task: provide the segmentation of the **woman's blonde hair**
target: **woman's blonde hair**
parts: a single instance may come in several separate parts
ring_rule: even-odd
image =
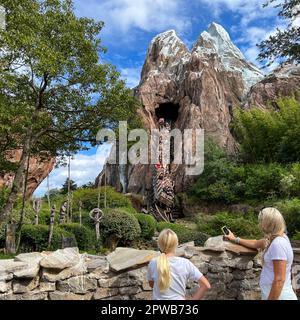
[[[169,262],[166,254],[171,253],[175,251],[178,245],[178,238],[175,232],[170,229],[163,229],[159,235],[158,240],[158,245],[161,252],[161,255],[158,257],[157,262],[158,282],[158,286],[161,291],[165,291],[170,287],[171,281],[171,274]]]
[[[280,211],[275,208],[271,207],[268,207],[261,210],[258,217],[259,222],[259,226],[262,232],[263,232],[266,239],[266,246],[264,250],[263,249],[262,259],[263,264],[264,262],[264,257],[266,252],[274,239],[279,236],[286,232],[286,224],[284,219]]]
[[[261,230],[268,239],[272,241],[274,238],[280,235],[286,231],[286,226],[285,221],[280,211],[275,208],[271,207],[269,207],[261,210],[258,217],[259,222],[259,226]]]

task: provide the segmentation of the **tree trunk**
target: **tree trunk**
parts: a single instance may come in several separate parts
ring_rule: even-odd
[[[6,225],[6,247],[5,252],[8,254],[15,254],[16,252],[16,231],[17,225],[13,223],[11,223]]]
[[[25,170],[26,170],[26,166],[30,152],[31,146],[31,142],[32,130],[30,130],[25,140],[22,152],[21,158],[19,163],[18,168],[15,174],[11,191],[4,207],[1,209],[0,214],[0,223],[6,222],[9,218],[14,204],[17,199],[18,195],[20,192],[22,186],[22,182]]]
[[[51,244],[52,240],[54,227],[55,219],[55,212],[56,208],[55,205],[53,205],[51,210],[50,219],[49,231],[48,246],[49,250],[51,248]]]
[[[22,206],[20,214],[20,218],[16,233],[16,249],[18,252],[20,243],[21,237],[21,231],[25,216],[25,209],[26,195],[27,183],[28,179],[29,167],[30,153],[27,158],[26,166],[26,170],[24,175],[23,184],[22,204]]]

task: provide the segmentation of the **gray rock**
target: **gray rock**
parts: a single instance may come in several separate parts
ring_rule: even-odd
[[[22,262],[27,264],[28,265],[24,269],[20,270],[14,272],[14,277],[17,278],[33,278],[37,276],[39,272],[40,266],[39,264],[43,257],[44,257],[41,253],[35,252],[31,253],[25,253],[17,255],[14,260],[18,262]]]
[[[93,279],[88,276],[76,276],[78,277],[73,277],[63,281],[58,281],[57,286],[57,290],[64,292],[70,292],[79,294],[83,294],[89,291],[94,291],[97,287],[97,280]]]
[[[45,268],[50,269],[57,269],[62,270],[66,268],[74,267],[76,265],[80,262],[80,256],[78,248],[66,248],[64,249],[60,249],[56,251],[51,253],[43,258],[40,262],[40,265]]]
[[[86,262],[87,268],[89,272],[94,272],[92,271],[96,270],[99,272],[100,270],[104,273],[109,271],[109,264],[106,258],[106,257],[93,256],[98,258],[88,258],[90,257],[89,255],[86,259]]]
[[[116,276],[109,278],[102,278],[98,280],[98,284],[100,287],[107,288],[111,288],[135,286],[141,284],[141,281],[135,278],[130,276],[130,275],[125,273],[118,276]]]
[[[11,287],[11,282],[1,281],[0,282],[0,293],[6,293]]]
[[[212,237],[207,240],[204,244],[204,246],[205,250],[209,250],[222,252],[225,251],[225,244],[223,240],[223,236],[218,236],[216,237]]]
[[[80,254],[78,263],[71,267],[63,269],[65,270],[55,269],[46,269],[48,268],[43,269],[42,276],[43,279],[50,282],[55,282],[60,280],[64,280],[69,278],[72,277],[86,274],[88,272],[87,267],[85,261],[85,256]]]
[[[27,293],[33,290],[38,287],[39,283],[39,277],[36,277],[32,279],[23,279],[13,280],[12,286],[14,294],[15,293]]]
[[[13,277],[13,273],[23,270],[27,268],[28,268],[28,264],[23,262],[14,261],[13,259],[2,259],[4,260],[0,260],[0,281],[7,281],[12,279]]]
[[[142,291],[140,287],[134,286],[132,287],[123,287],[119,288],[119,293],[122,295],[134,295]]]
[[[56,283],[54,282],[41,281],[39,285],[39,290],[42,292],[51,292],[56,290]]]
[[[6,294],[0,295],[0,300],[46,300],[47,298],[47,293],[43,292],[40,292],[39,290],[35,290],[30,292],[22,294],[15,294],[9,293],[11,294]]]
[[[146,291],[148,292],[143,291],[135,295],[135,298],[138,300],[152,300],[152,292]]]
[[[108,263],[109,261],[110,269],[111,269],[118,272],[124,270],[145,264],[147,264],[150,260],[159,255],[159,252],[150,250],[139,250],[131,248],[117,248],[114,252],[110,253],[107,257]]]
[[[106,299],[110,297],[117,296],[119,292],[119,289],[117,288],[98,288],[94,294],[93,297],[94,300]]]
[[[176,250],[176,255],[182,257],[188,258],[189,259],[195,254],[193,249],[195,245],[193,240],[192,242],[190,242],[179,245],[177,249]]]
[[[91,300],[93,295],[92,291],[85,294],[77,294],[64,292],[56,291],[54,292],[50,292],[49,295],[49,300]]]
[[[223,236],[218,236],[216,237],[212,237],[207,240],[204,244],[204,250],[217,251],[221,251],[219,252],[225,251],[225,250],[233,253],[239,255],[248,255],[253,256],[257,254],[257,250],[250,249],[240,245],[238,245],[228,241],[224,241],[224,240]]]

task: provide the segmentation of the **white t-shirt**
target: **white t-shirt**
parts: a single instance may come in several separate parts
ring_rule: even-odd
[[[268,286],[272,285],[274,278],[274,273],[273,260],[283,260],[287,261],[286,270],[286,280],[284,285],[291,285],[291,269],[293,261],[294,256],[292,247],[288,237],[286,235],[280,236],[275,238],[267,250],[264,256],[264,263],[261,274],[260,279],[260,285],[262,286],[266,285]]]
[[[149,264],[148,268],[147,279],[149,281],[154,281],[153,294],[153,300],[185,300],[186,290],[186,285],[188,280],[197,281],[204,275],[188,260],[184,258],[172,256],[173,257],[168,257],[169,262],[171,271],[171,283],[170,288],[163,292],[160,292],[158,285],[157,259],[157,258],[152,259]]]

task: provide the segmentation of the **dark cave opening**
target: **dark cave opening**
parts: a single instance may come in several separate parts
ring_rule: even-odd
[[[179,114],[179,104],[169,103],[161,103],[155,110],[155,114],[157,118],[157,122],[160,118],[163,118],[164,120],[169,122],[169,121],[173,123],[176,122]]]

